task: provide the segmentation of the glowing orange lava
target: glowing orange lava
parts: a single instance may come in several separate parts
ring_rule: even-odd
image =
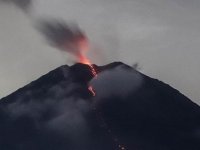
[[[92,86],[89,86],[88,89],[93,95],[94,97],[96,94]]]
[[[79,58],[81,63],[86,64],[90,67],[92,74],[94,77],[97,77],[97,73],[95,69],[91,63],[90,60],[85,57],[86,56],[81,55]],[[92,86],[90,85],[88,88],[88,89],[92,94],[94,97],[96,94]]]
[[[87,64],[90,66],[91,70],[92,73],[94,77],[97,77],[97,73],[93,66],[91,64]],[[96,94],[92,86],[90,85],[88,88],[88,89],[92,94],[94,97]]]
[[[90,60],[83,56],[82,56],[79,58],[81,63],[86,64],[89,66],[94,77],[98,76],[97,75],[97,73],[95,69],[91,63]]]

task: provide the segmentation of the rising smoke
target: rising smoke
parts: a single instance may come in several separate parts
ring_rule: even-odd
[[[16,5],[16,6],[25,11],[28,11],[30,9],[32,2],[32,0],[0,0],[0,2],[8,3],[9,5],[9,3],[12,4]]]
[[[71,23],[72,24],[67,24],[63,21],[51,20],[46,20],[48,21],[41,20],[43,21],[38,21],[37,29],[39,30],[46,39],[50,45],[55,47],[63,51],[69,52],[70,53],[74,55],[77,59],[79,61],[84,58],[84,54],[89,48],[88,40],[86,36],[82,30],[78,27],[78,25]]]

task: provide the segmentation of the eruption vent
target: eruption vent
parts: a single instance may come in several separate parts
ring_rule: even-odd
[[[53,20],[55,21],[44,21],[40,22],[39,28],[38,28],[41,32],[46,38],[49,43],[53,46],[63,51],[69,52],[75,56],[78,62],[89,65],[90,68],[93,76],[96,77],[97,77],[97,73],[95,69],[89,59],[86,57],[85,52],[89,50],[89,43],[88,39],[84,33],[77,25],[71,24],[65,24],[64,22],[60,22]],[[88,89],[92,94],[94,96],[96,95],[94,91],[92,86],[89,86]]]

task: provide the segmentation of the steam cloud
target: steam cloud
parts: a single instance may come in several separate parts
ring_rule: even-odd
[[[72,82],[69,78],[67,71],[65,69],[65,75],[68,80],[60,82],[57,84],[49,88],[46,92],[46,98],[38,98],[34,97],[35,94],[40,95],[39,93],[44,93],[43,88],[39,89],[31,90],[27,90],[24,94],[17,97],[15,102],[11,103],[6,107],[3,108],[4,112],[8,115],[11,120],[17,120],[24,117],[28,117],[32,121],[31,126],[45,132],[61,136],[67,135],[67,138],[73,142],[79,140],[79,144],[85,141],[88,133],[88,128],[86,122],[86,114],[90,111],[89,104],[87,101],[79,97],[72,95],[73,91],[77,89],[79,85]],[[48,118],[47,116],[48,113]]]
[[[135,70],[129,70],[125,68],[122,68],[125,66],[121,65],[113,69],[109,70],[103,72],[98,74],[98,78],[94,78],[91,80],[91,84],[94,88],[97,94],[97,96],[100,100],[101,99],[111,96],[124,97],[131,93],[135,92],[141,85],[142,87],[143,79],[140,73],[139,73]]]

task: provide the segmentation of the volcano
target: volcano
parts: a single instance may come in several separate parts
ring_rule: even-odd
[[[199,106],[186,97],[177,90],[162,82],[156,79],[151,78],[120,62],[117,62],[102,66],[93,65],[99,76],[95,79],[89,66],[79,63],[72,66],[64,65],[50,72],[8,96],[0,100],[0,150],[200,150],[200,110]],[[88,85],[92,85],[96,94],[95,97],[88,89]]]

